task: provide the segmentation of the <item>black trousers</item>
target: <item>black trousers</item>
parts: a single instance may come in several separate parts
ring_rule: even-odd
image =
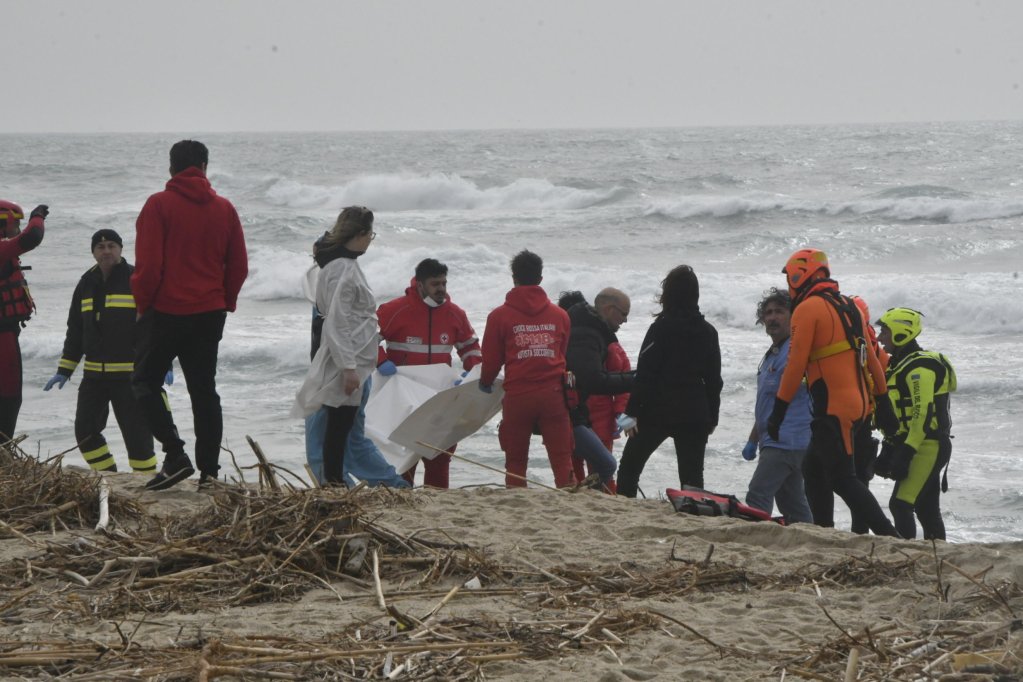
[[[854,447],[853,457],[856,471],[856,476],[867,488],[874,475],[874,465],[877,458],[879,443],[873,436],[868,422],[856,432],[853,443]],[[854,534],[866,534],[869,530],[868,522],[858,512],[851,510],[851,529]]]
[[[173,360],[177,357],[185,378],[192,408],[195,437],[195,463],[201,472],[215,476],[219,470],[219,455],[223,432],[223,421],[220,398],[216,390],[216,375],[219,345],[223,333],[226,311],[214,311],[190,315],[172,315],[150,310],[139,319],[135,368],[132,378],[133,391],[145,415],[153,435],[162,445],[166,460],[185,457],[184,445],[170,412],[165,405],[161,386]]]
[[[116,468],[115,460],[102,433],[106,427],[111,406],[124,440],[130,466],[136,472],[156,472],[156,461],[153,438],[144,414],[134,395],[129,377],[117,378],[97,378],[86,376],[79,387],[75,422],[75,435],[84,459],[92,469],[102,471]]]
[[[9,322],[0,329],[0,444],[14,438],[18,417],[22,403],[22,361],[19,340],[19,327],[9,328]]]
[[[854,518],[862,519],[875,534],[897,537],[896,530],[866,486],[856,476],[854,457],[846,453],[838,419],[831,416],[813,418],[811,425],[811,441],[803,464],[804,482],[807,499],[816,525],[826,527],[834,527],[834,494],[838,494],[848,506]],[[866,427],[859,423],[854,426],[854,430]]]
[[[345,483],[343,474],[346,443],[359,409],[358,405],[333,407],[325,406],[327,417],[326,430],[323,445],[323,464],[324,478],[328,484],[341,485]]]
[[[674,440],[680,484],[703,488],[704,458],[708,436],[707,429],[700,425],[667,426],[640,420],[638,433],[629,438],[625,446],[618,470],[618,495],[636,498],[639,479],[647,461],[654,451],[669,437]]]

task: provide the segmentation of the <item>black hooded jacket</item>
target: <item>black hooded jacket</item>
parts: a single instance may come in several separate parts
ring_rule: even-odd
[[[639,419],[640,429],[645,420],[669,428],[692,426],[704,428],[709,432],[718,425],[722,385],[720,350],[717,331],[696,308],[687,310],[666,310],[655,320],[646,333],[638,359],[635,384],[632,390],[626,413]]]
[[[570,411],[573,425],[591,425],[586,401],[590,395],[613,395],[627,393],[633,388],[634,372],[608,372],[605,367],[608,346],[618,339],[593,307],[586,303],[578,303],[570,308],[568,312],[571,323],[571,328],[566,356],[567,369],[575,375],[578,404]]]

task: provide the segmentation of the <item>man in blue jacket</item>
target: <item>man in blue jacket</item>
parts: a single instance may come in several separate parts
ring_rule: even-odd
[[[764,325],[766,332],[772,339],[772,345],[765,354],[758,369],[755,421],[747,443],[742,452],[744,458],[751,461],[757,457],[758,445],[760,452],[760,460],[749,485],[745,502],[750,506],[771,513],[775,504],[788,522],[812,523],[813,519],[805,493],[802,472],[802,465],[811,436],[809,398],[805,383],[801,386],[791,404],[776,441],[768,435],[766,426],[788,357],[790,341],[791,300],[787,292],[771,288],[757,306],[757,323]]]

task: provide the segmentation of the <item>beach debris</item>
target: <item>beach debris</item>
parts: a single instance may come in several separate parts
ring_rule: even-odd
[[[10,446],[0,449],[0,536],[25,548],[17,557],[0,563],[0,677],[90,680],[339,679],[484,680],[497,664],[578,656],[600,656],[634,680],[645,674],[625,655],[638,638],[663,637],[696,658],[729,661],[753,672],[747,678],[839,680],[1018,679],[1023,672],[1023,623],[1015,616],[1023,602],[1023,592],[1014,581],[991,581],[986,570],[973,574],[936,553],[901,549],[886,556],[851,551],[842,559],[804,563],[769,575],[727,561],[713,543],[675,542],[661,563],[641,565],[630,561],[568,565],[553,555],[504,563],[437,526],[404,531],[381,522],[381,510],[418,509],[430,496],[385,488],[297,489],[279,483],[273,463],[260,470],[260,486],[217,484],[190,513],[162,517],[132,498],[107,490],[108,524],[96,533],[104,482],[93,473],[62,469],[58,461],[40,462]],[[154,637],[153,624],[170,618],[256,604],[294,602],[319,589],[341,607],[368,613],[315,636],[299,638],[271,632],[247,635],[180,627],[175,637]],[[755,646],[685,616],[686,608],[701,608],[711,596],[738,597],[748,610],[759,595],[805,595],[820,613],[815,626],[792,633],[780,627],[770,648]],[[911,589],[942,608],[940,619],[910,618],[905,612],[865,625],[839,601],[815,596],[893,587]],[[46,637],[20,626],[34,621],[75,626]],[[506,613],[473,610],[496,599],[509,606]],[[700,523],[737,523],[712,519]]]

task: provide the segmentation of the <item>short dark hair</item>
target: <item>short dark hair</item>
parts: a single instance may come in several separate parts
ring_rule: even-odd
[[[170,165],[172,174],[176,174],[188,168],[193,167],[199,168],[208,163],[209,156],[207,147],[201,142],[193,140],[181,140],[172,146],[170,152]]]
[[[756,311],[756,320],[757,324],[764,324],[764,316],[766,307],[772,303],[779,304],[787,309],[791,310],[791,297],[787,291],[772,287],[764,292],[763,297],[758,303]]]
[[[570,291],[561,292],[559,296],[558,303],[559,306],[566,311],[578,303],[586,303],[585,296],[579,291],[574,290]]]
[[[698,309],[699,293],[699,286],[696,274],[689,265],[679,265],[672,269],[661,283],[662,290],[658,301],[662,307],[662,312],[658,316],[669,310],[685,310]]]
[[[513,278],[517,285],[539,285],[542,279],[543,262],[540,256],[527,250],[523,250],[515,255],[511,261],[511,270]]]
[[[447,275],[448,271],[448,267],[444,264],[433,258],[428,258],[421,261],[415,268],[415,279],[419,282],[424,282],[428,279]]]

